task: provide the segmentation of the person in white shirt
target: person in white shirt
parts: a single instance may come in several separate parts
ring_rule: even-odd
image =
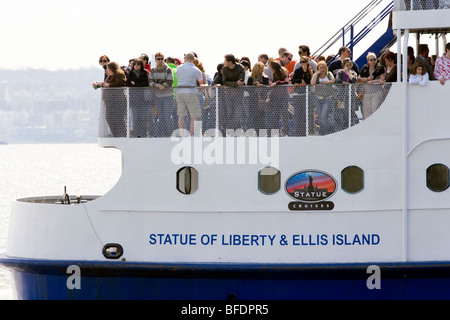
[[[428,73],[426,70],[426,66],[419,60],[416,62],[411,66],[409,78],[409,82],[410,84],[415,85],[426,86],[429,82],[430,81]]]
[[[198,89],[196,89],[197,85],[203,85],[203,78],[202,73],[194,64],[194,59],[195,57],[193,53],[187,53],[184,58],[185,63],[177,67],[176,76],[178,80],[177,87],[177,92],[176,99],[178,107],[177,113],[178,115],[178,124],[180,129],[186,129],[185,117],[190,116],[191,120],[189,134],[194,135],[194,123],[202,119],[202,112],[198,96]]]

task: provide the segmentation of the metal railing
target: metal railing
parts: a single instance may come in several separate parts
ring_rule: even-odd
[[[366,119],[378,109],[388,94],[391,84],[361,84],[347,85],[343,84],[323,85],[319,84],[315,86],[297,87],[291,85],[270,87],[245,86],[237,88],[223,87],[203,87],[189,88],[190,92],[182,92],[182,88],[166,89],[163,93],[153,88],[103,88],[99,116],[99,137],[149,138],[192,135],[215,136],[310,136],[331,134],[351,127]]]
[[[425,10],[446,9],[450,9],[450,0],[395,0],[394,10],[397,11],[421,10]]]
[[[326,53],[337,43],[342,39],[342,46],[348,46],[352,52],[354,51],[354,46],[381,22],[388,16],[393,6],[393,2],[390,2],[388,6],[385,8],[374,18],[355,36],[355,27],[372,13],[372,11],[377,9],[383,4],[383,0],[371,0],[369,4],[342,27],[311,56],[317,57]],[[346,35],[349,35],[350,40],[346,40]]]

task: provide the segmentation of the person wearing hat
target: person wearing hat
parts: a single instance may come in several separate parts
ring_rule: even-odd
[[[174,58],[175,61],[174,62],[175,66],[177,67],[181,65],[183,63],[181,59],[179,58]]]

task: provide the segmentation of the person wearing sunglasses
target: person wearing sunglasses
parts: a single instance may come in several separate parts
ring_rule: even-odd
[[[300,58],[304,56],[308,57],[309,59],[309,63],[311,66],[314,74],[317,70],[317,63],[313,58],[312,60],[309,46],[305,45],[301,45],[300,44],[298,53],[300,57]],[[303,59],[301,59],[295,64],[294,68],[294,72],[301,67],[301,60]]]
[[[102,55],[99,59],[99,64],[105,71],[104,76],[104,80],[106,80],[108,76],[107,72],[106,71],[106,66],[110,61],[109,57],[105,55]]]
[[[329,63],[329,71],[333,73],[334,77],[336,77],[338,72],[339,71],[343,69],[344,69],[343,62],[346,58],[350,58],[351,60],[352,53],[349,47],[344,46],[339,49],[338,53],[339,55],[339,59],[334,60],[330,65]],[[357,65],[352,60],[353,64],[352,70],[353,69],[359,76],[359,69]]]
[[[156,67],[151,68],[149,76],[149,87],[154,88],[155,98],[155,104],[157,109],[158,123],[156,133],[158,137],[166,137],[170,136],[175,127],[171,123],[171,116],[173,103],[173,74],[172,70],[164,61],[164,56],[160,51],[155,54]]]
[[[360,100],[362,97],[362,110],[363,120],[364,120],[376,111],[380,105],[383,99],[383,89],[380,85],[384,84],[385,80],[385,67],[380,63],[379,63],[375,53],[369,52],[367,56],[367,64],[362,67],[360,74],[358,77],[358,82],[366,84],[359,89],[359,94]]]
[[[141,58],[144,62],[144,69],[146,70],[147,74],[149,74],[151,69],[151,65],[149,61],[149,56],[147,54],[143,53],[140,56],[140,60]]]
[[[289,52],[287,51],[283,53],[279,61],[282,67],[284,67],[288,70],[288,74],[291,75],[293,73],[296,62],[297,61],[293,60],[293,55]]]
[[[127,86],[130,87],[129,92],[129,101],[132,123],[132,135],[130,136],[140,138],[148,136],[148,129],[153,128],[149,122],[150,116],[150,111],[147,105],[144,103],[145,99],[145,92],[142,88],[149,86],[148,74],[144,68],[144,60],[140,59],[134,59],[132,68],[129,73],[127,80]],[[152,133],[150,129],[150,133]]]

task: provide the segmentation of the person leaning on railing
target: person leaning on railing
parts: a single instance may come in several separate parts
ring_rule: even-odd
[[[397,54],[394,53],[390,51],[389,51],[384,54],[384,60],[386,68],[385,82],[389,82],[394,83],[392,82],[397,82],[397,64],[396,66],[397,58]]]
[[[336,99],[337,101],[337,107],[334,111],[335,128],[338,132],[338,130],[342,130],[349,127],[349,109],[351,106],[351,112],[352,126],[358,123],[357,117],[355,113],[356,108],[358,105],[357,99],[353,99],[356,97],[353,86],[349,87],[341,85],[336,87],[338,94]],[[352,71],[353,63],[350,58],[345,58],[343,62],[343,69],[337,72],[336,80],[336,84],[355,84],[357,81],[358,75],[353,69]],[[350,91],[350,95],[351,99],[349,99],[349,89]]]
[[[272,136],[272,130],[280,130],[280,119],[282,119],[282,126],[280,136],[289,136],[289,114],[288,110],[289,96],[288,89],[286,85],[289,84],[289,73],[287,69],[281,66],[281,64],[277,61],[273,61],[269,64],[273,74],[273,81],[270,85],[271,90],[270,93],[270,97],[265,118],[265,125],[268,132],[268,136]]]
[[[418,60],[411,66],[410,70],[409,79],[409,83],[413,85],[426,86],[429,82],[430,81],[428,73],[426,67],[422,61]]]
[[[145,99],[145,95],[149,92],[142,89],[129,89],[129,100],[131,116],[133,120],[133,128],[131,136],[140,138],[143,137],[147,137],[148,124],[150,115],[150,108],[144,103]],[[149,81],[148,74],[145,70],[145,63],[141,58],[135,60],[127,80],[127,86],[131,88],[141,88],[149,86]]]
[[[102,90],[102,97],[105,104],[106,112],[106,120],[110,128],[113,137],[126,137],[126,122],[127,100],[126,93],[122,90]],[[106,88],[116,88],[125,86],[126,82],[126,75],[117,62],[109,62],[106,71],[108,75],[107,79],[101,83],[101,87]]]
[[[319,127],[320,125],[319,131],[320,135],[325,135],[334,132],[334,121],[331,122],[329,116],[332,111],[333,103],[332,97],[333,89],[331,85],[336,81],[332,73],[333,72],[328,71],[328,67],[325,61],[319,61],[317,68],[318,71],[312,76],[311,83],[314,87],[314,94],[313,98],[316,108],[318,115]]]
[[[109,57],[105,55],[102,55],[99,59],[99,65],[105,70],[104,79],[105,81],[108,76],[106,72],[106,66],[110,61]]]
[[[253,65],[252,71],[248,79],[247,86],[246,90],[249,92],[249,128],[253,128],[258,135],[261,129],[264,129],[265,117],[267,103],[266,103],[268,91],[266,87],[269,85],[269,80],[268,76],[264,72],[265,66],[262,62],[258,62]]]
[[[244,111],[243,104],[244,91],[238,88],[245,85],[245,74],[244,67],[236,61],[234,54],[228,54],[224,56],[224,66],[222,69],[222,79],[223,85],[229,87],[222,90],[223,91],[225,106],[221,108],[222,110],[219,115],[219,126],[223,134],[226,135],[225,129],[232,129],[234,130],[243,128]],[[227,123],[223,122],[227,119]]]
[[[195,57],[193,53],[187,53],[184,57],[185,62],[177,68],[176,74],[178,81],[177,93],[176,98],[177,104],[178,124],[180,129],[186,129],[186,117],[190,116],[190,134],[194,136],[195,130],[195,122],[201,120],[202,116],[202,112],[198,96],[198,90],[196,87],[203,84],[203,79],[201,71],[194,65],[194,59]]]
[[[435,65],[435,67],[434,74],[437,80],[443,85],[445,85],[445,81],[450,80],[450,42],[446,44],[446,51],[442,56],[437,58]]]
[[[156,133],[157,137],[165,137],[170,136],[173,130],[175,129],[174,124],[171,124],[171,117],[173,102],[173,74],[172,70],[164,61],[164,55],[160,52],[155,53],[156,67],[151,68],[149,76],[149,86],[154,89],[155,99],[155,105],[157,109],[158,123]]]
[[[314,103],[308,103],[308,106],[306,97],[307,91],[306,86],[310,84],[314,72],[308,56],[301,56],[299,62],[301,66],[294,71],[291,83],[296,87],[292,95],[292,104],[294,108],[294,136],[306,136],[307,132],[306,125],[308,125],[308,132],[312,133],[314,129]],[[306,108],[308,107],[308,122],[306,118]]]
[[[362,67],[357,81],[366,85],[360,87],[358,92],[360,100],[362,100],[362,111],[363,119],[367,118],[371,115],[378,109],[381,104],[383,100],[383,89],[380,85],[384,84],[385,76],[385,67],[379,63],[375,53],[369,52],[367,56],[367,64]]]

